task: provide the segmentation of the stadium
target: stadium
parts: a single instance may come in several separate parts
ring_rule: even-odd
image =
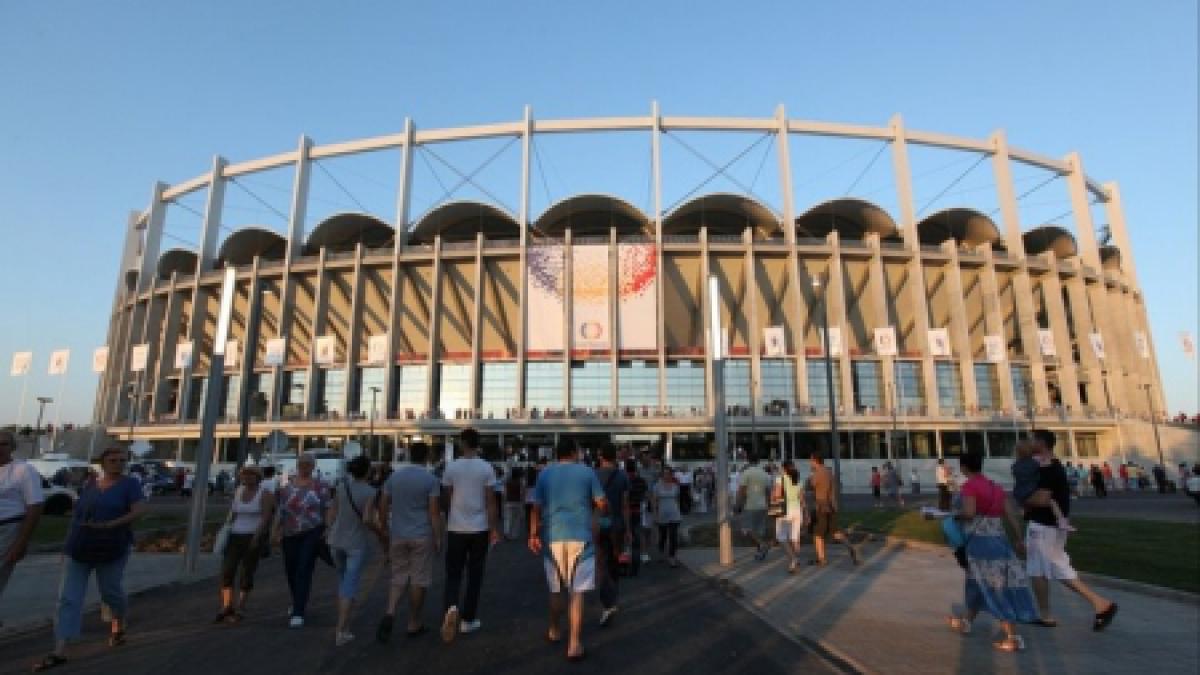
[[[1063,457],[1092,462],[1156,456],[1147,421],[1165,410],[1152,340],[1116,182],[1099,183],[1085,175],[1079,154],[1054,158],[1009,146],[1001,130],[982,140],[907,129],[899,115],[880,127],[790,119],[781,108],[765,118],[664,117],[655,105],[648,116],[545,120],[532,117],[479,126],[419,130],[408,120],[400,133],[326,145],[304,138],[290,151],[233,164],[218,156],[206,173],[178,184],[155,183],[149,207],[131,214],[120,265],[95,409],[96,419],[118,437],[151,442],[158,457],[194,461],[205,393],[218,382],[217,459],[233,461],[244,437],[257,447],[274,429],[286,432],[290,449],[334,448],[355,439],[379,457],[397,457],[416,438],[442,444],[467,425],[482,432],[488,455],[535,450],[568,433],[590,448],[604,440],[661,450],[674,462],[708,462],[715,456],[713,364],[722,363],[729,447],[779,456],[830,450],[830,421],[836,421],[840,454],[860,483],[866,466],[891,458],[922,466],[975,449],[996,460],[1011,458],[1016,438],[1034,424],[1057,432]],[[534,211],[531,198],[541,137],[597,133],[634,134],[647,145],[651,197],[648,209],[603,192],[578,191]],[[771,203],[746,190],[703,191],[667,208],[662,194],[662,139],[683,133],[758,134],[774,147],[779,181]],[[507,139],[519,149],[519,169],[504,178],[520,192],[514,210],[488,200],[446,200],[414,217],[411,189],[418,151],[481,139]],[[875,142],[894,173],[894,209],[835,191],[823,199],[797,203],[790,146],[805,137]],[[383,150],[399,156],[394,213],[336,212],[314,224],[306,221],[311,180],[320,161]],[[909,156],[919,146],[960,153],[992,169],[995,210],[962,205],[919,214]],[[285,226],[263,227],[222,210],[231,184],[268,169],[287,172],[291,185]],[[1021,221],[1013,169],[1032,166],[1066,186],[1072,224]],[[190,195],[203,198],[199,237],[194,247],[169,248],[163,236],[166,210]],[[237,270],[232,322],[220,376],[210,372],[224,270]],[[705,326],[714,302],[720,311],[721,346]]]

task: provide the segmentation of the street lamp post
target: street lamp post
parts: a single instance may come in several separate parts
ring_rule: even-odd
[[[36,398],[39,403],[39,411],[37,421],[35,427],[35,450],[40,447],[41,427],[45,405],[48,403],[53,403],[53,398],[40,396]]]
[[[370,389],[372,395],[369,422],[369,440],[370,448],[368,455],[374,459],[380,459],[374,432],[374,423],[376,412],[376,401],[377,395],[380,391],[380,387],[372,386]]]
[[[840,502],[841,484],[840,449],[837,426],[835,392],[833,381],[833,375],[828,316],[827,294],[821,293],[822,287],[820,279],[815,277],[812,281],[812,286],[816,294],[821,295],[822,306],[820,314],[821,321],[827,391],[830,421],[830,447],[834,465],[835,484],[836,496]]]
[[[1152,389],[1151,384],[1145,384],[1141,386],[1146,392],[1148,408],[1149,409],[1159,462],[1159,465],[1165,469],[1165,463],[1157,423],[1157,419],[1151,393]]]

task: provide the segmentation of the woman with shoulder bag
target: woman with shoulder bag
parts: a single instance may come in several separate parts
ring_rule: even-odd
[[[236,490],[231,503],[227,524],[229,531],[222,555],[220,600],[222,604],[215,621],[235,623],[243,618],[248,597],[253,587],[254,574],[267,538],[275,503],[275,496],[262,482],[262,473],[258,467],[246,466],[241,469],[242,485]],[[236,610],[233,603],[233,587],[239,568],[241,572],[241,583]]]
[[[355,638],[348,628],[353,601],[357,594],[362,572],[370,556],[369,532],[374,531],[377,536],[383,536],[375,518],[378,489],[365,480],[371,467],[368,459],[360,455],[347,464],[347,476],[338,483],[327,519],[330,524],[326,540],[332,552],[339,581],[338,600],[338,618],[335,630],[335,646],[342,646]]]
[[[800,488],[798,471],[791,459],[783,462],[781,473],[773,489],[772,504],[780,504],[780,512],[776,522],[776,539],[783,547],[789,559],[788,574],[795,574],[798,568],[798,559],[804,523],[804,514],[805,508],[803,492]]]
[[[325,515],[330,499],[330,489],[314,476],[315,460],[311,455],[300,455],[296,465],[297,475],[279,491],[277,518],[272,541],[279,544],[283,553],[285,571],[292,602],[289,623],[290,628],[303,628],[305,612],[311,589],[312,577],[319,552],[324,545]]]
[[[55,650],[34,666],[34,671],[43,671],[66,663],[66,649],[68,641],[78,638],[82,630],[82,618],[89,577],[95,572],[102,602],[110,609],[112,617],[109,647],[116,647],[126,643],[125,618],[127,607],[127,599],[122,586],[123,575],[133,542],[132,523],[145,513],[144,495],[139,480],[125,474],[128,458],[127,450],[111,446],[101,454],[99,461],[101,468],[100,475],[84,485],[75,508],[65,547],[64,565],[55,624]]]

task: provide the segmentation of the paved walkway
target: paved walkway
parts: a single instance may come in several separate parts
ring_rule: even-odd
[[[786,575],[785,555],[775,548],[765,563],[754,562],[751,549],[735,549],[735,565],[729,569],[719,567],[716,548],[681,549],[680,558],[688,567],[714,580],[728,580],[739,602],[766,619],[778,629],[804,642],[814,642],[864,672],[897,673],[1120,673],[1141,672],[1194,674],[1200,666],[1200,598],[1182,601],[1105,588],[1097,589],[1122,607],[1113,625],[1102,634],[1092,633],[1090,606],[1060,586],[1052,589],[1052,605],[1061,625],[1055,630],[1022,625],[1020,632],[1026,637],[1027,651],[1013,655],[993,650],[988,637],[996,626],[982,614],[971,636],[963,637],[949,631],[944,620],[953,606],[961,608],[964,576],[947,550],[922,550],[877,542],[864,545],[865,563],[855,568],[841,547],[830,546],[830,564],[824,568],[805,567],[795,576]],[[802,553],[806,560],[811,549],[806,546]]]

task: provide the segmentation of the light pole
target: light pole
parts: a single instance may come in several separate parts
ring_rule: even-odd
[[[834,465],[835,485],[836,497],[840,503],[841,483],[840,448],[837,427],[835,393],[833,382],[833,374],[831,354],[831,345],[829,333],[828,310],[826,294],[822,292],[822,285],[819,277],[813,277],[812,284],[815,295],[819,296],[822,303],[820,315],[821,320],[825,370],[830,421],[830,448]]]
[[[733,565],[732,544],[732,532],[730,520],[728,440],[726,430],[726,413],[724,399],[724,363],[719,304],[719,290],[717,277],[713,274],[709,279],[708,298],[710,310],[710,350],[712,361],[713,400],[712,404],[714,433],[716,442],[716,492],[719,535],[719,564],[725,568]]]
[[[53,403],[53,398],[40,396],[36,398],[39,403],[39,412],[35,428],[35,449],[40,448],[41,426],[45,405],[48,403]]]
[[[371,407],[369,421],[369,427],[370,449],[368,455],[375,459],[378,454],[374,431],[374,421],[376,413],[376,401],[377,395],[381,390],[376,385],[369,388],[372,394]]]
[[[1150,413],[1151,420],[1159,461],[1159,465],[1165,469],[1165,463],[1157,423],[1157,417],[1155,411],[1151,393],[1152,389],[1151,385],[1148,383],[1141,386],[1146,392],[1148,408]]]

